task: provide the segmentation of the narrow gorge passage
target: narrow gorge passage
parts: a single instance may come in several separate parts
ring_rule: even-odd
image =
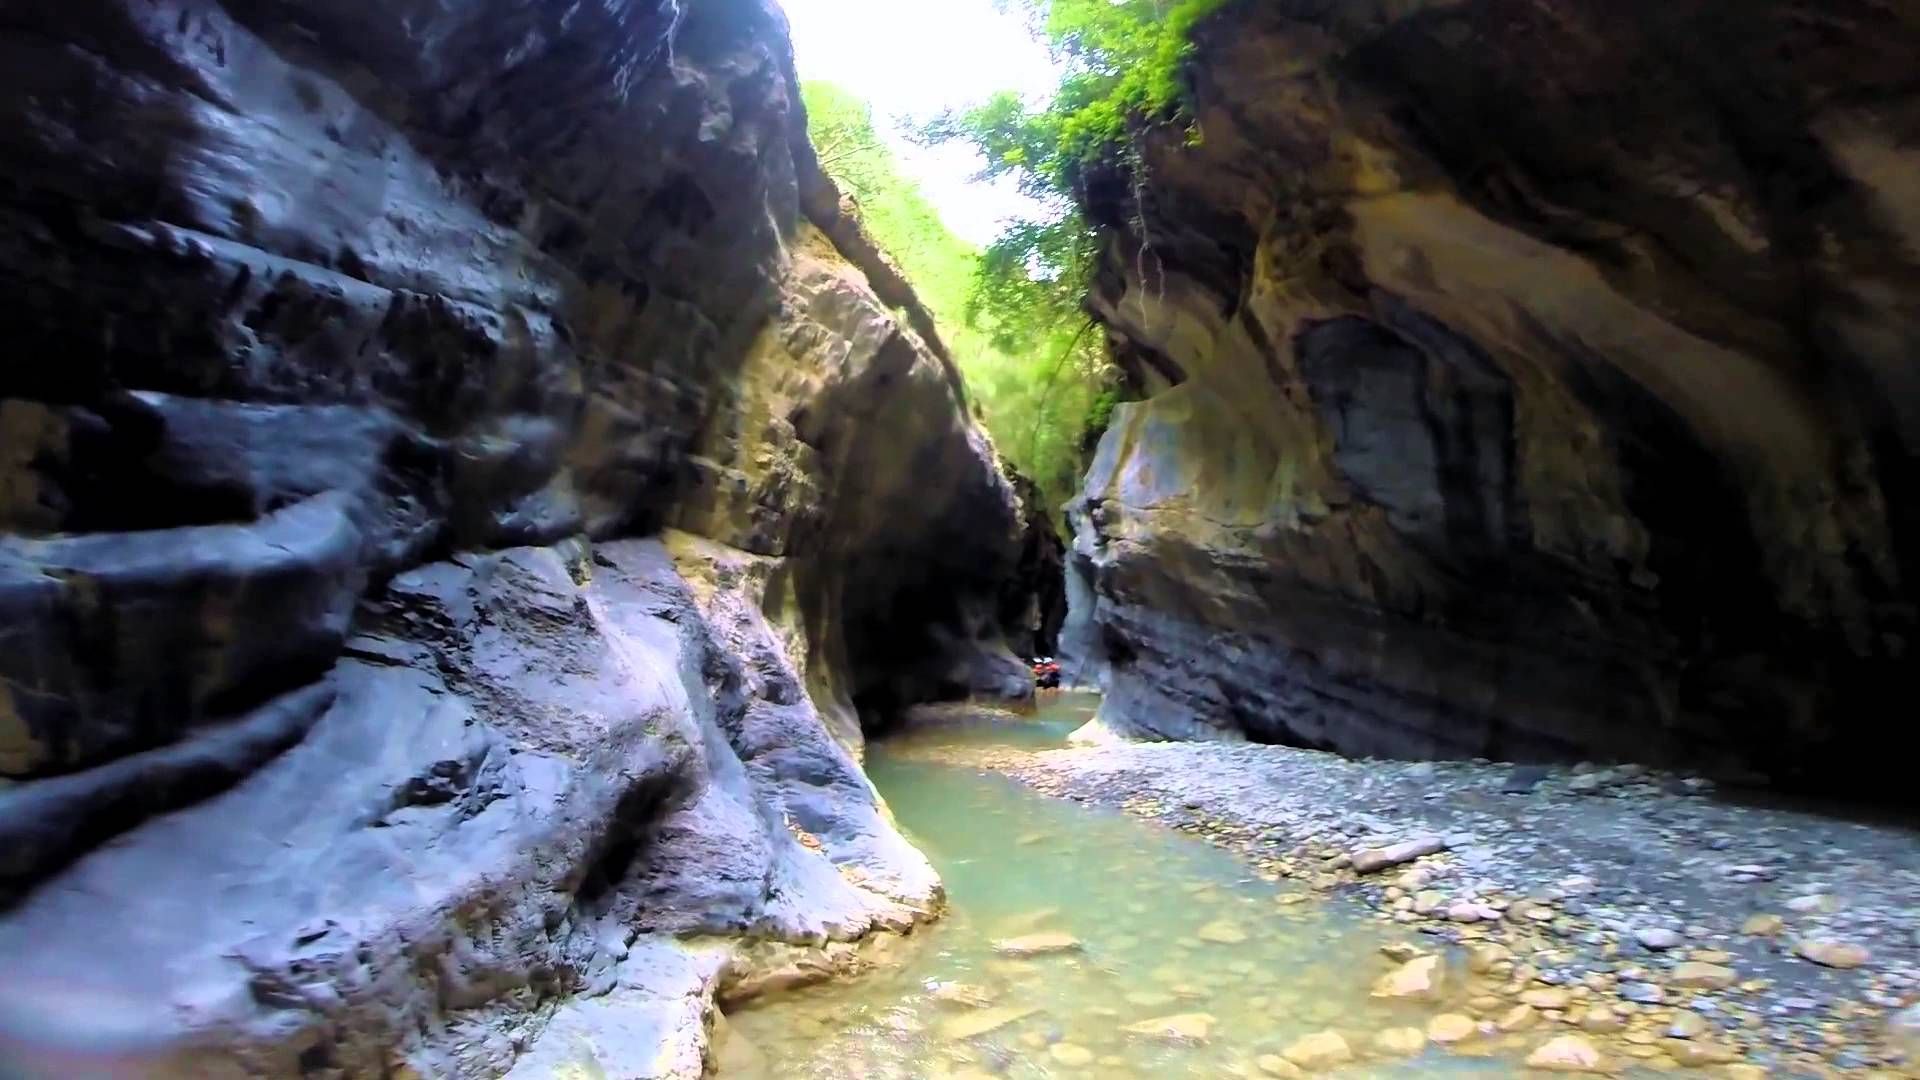
[[[1920,800],[1910,748],[1920,613],[1920,5],[1889,0],[0,0],[0,1076],[0,1080],[698,1080],[708,1077],[1247,1078],[1676,1074],[1710,1080],[1920,1079]]]

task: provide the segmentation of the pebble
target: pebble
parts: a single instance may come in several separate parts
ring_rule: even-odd
[[[1269,1076],[1278,1077],[1284,1080],[1297,1080],[1305,1075],[1304,1071],[1276,1053],[1258,1056],[1255,1061],[1256,1067]]]
[[[1198,1043],[1206,1041],[1210,1036],[1212,1028],[1217,1022],[1217,1018],[1208,1013],[1185,1013],[1153,1018],[1124,1026],[1121,1030],[1126,1034],[1147,1037],[1171,1042]]]
[[[1358,874],[1368,874],[1406,863],[1422,857],[1438,853],[1446,849],[1445,840],[1437,836],[1426,836],[1405,841],[1386,847],[1365,849],[1350,854],[1351,868]]]
[[[1568,990],[1556,988],[1526,990],[1519,996],[1522,1004],[1541,1010],[1555,1010],[1564,1009],[1572,1002]]]
[[[1445,1013],[1434,1017],[1427,1026],[1426,1034],[1431,1041],[1441,1044],[1452,1044],[1472,1037],[1478,1030],[1476,1023],[1469,1017],[1455,1013]]]
[[[1871,958],[1871,952],[1862,945],[1846,942],[1807,939],[1797,943],[1794,951],[1803,958],[1825,967],[1848,970],[1864,966]]]
[[[1671,976],[1671,982],[1676,986],[1692,988],[1721,989],[1732,985],[1738,980],[1737,972],[1730,968],[1720,965],[1695,961],[1689,961],[1676,965]]]
[[[1695,1068],[1728,1063],[1738,1060],[1738,1052],[1724,1044],[1710,1041],[1670,1039],[1662,1044],[1662,1048],[1682,1067]]]
[[[1644,927],[1634,930],[1634,938],[1645,948],[1656,951],[1661,951],[1677,948],[1684,940],[1678,932],[1668,928],[1658,927]]]
[[[1051,932],[1035,934],[1000,940],[994,944],[995,951],[1003,956],[1022,957],[1038,956],[1080,951],[1084,947],[1080,939],[1065,933]]]
[[[1705,1034],[1709,1029],[1709,1025],[1705,1018],[1694,1012],[1683,1011],[1675,1014],[1674,1018],[1667,1030],[1668,1037],[1683,1039],[1693,1039]]]
[[[1623,983],[1618,992],[1620,997],[1628,1001],[1640,1004],[1655,1005],[1664,1003],[1666,999],[1665,989],[1653,983],[1639,982]]]
[[[1593,1073],[1607,1071],[1605,1060],[1598,1049],[1589,1041],[1577,1035],[1566,1035],[1554,1039],[1540,1046],[1527,1057],[1526,1065],[1531,1068],[1549,1071]]]
[[[1208,943],[1230,945],[1241,944],[1248,940],[1248,933],[1238,925],[1223,919],[1210,922],[1202,926],[1197,932],[1199,939]]]
[[[1496,1027],[1503,1032],[1511,1032],[1526,1031],[1539,1022],[1539,1011],[1529,1004],[1518,1004],[1506,1011],[1496,1022]]]
[[[943,1004],[975,1008],[986,1008],[994,1003],[994,995],[984,988],[970,984],[958,982],[944,982],[932,987],[931,994],[933,999]]]
[[[1383,1030],[1376,1035],[1372,1044],[1374,1051],[1387,1056],[1404,1057],[1416,1055],[1424,1049],[1427,1041],[1426,1033],[1417,1027],[1401,1027]]]
[[[1073,1043],[1061,1042],[1052,1045],[1049,1049],[1050,1056],[1062,1065],[1070,1067],[1083,1067],[1092,1063],[1096,1057],[1091,1050]]]
[[[1282,1057],[1303,1070],[1315,1071],[1349,1063],[1354,1059],[1353,1051],[1344,1037],[1336,1031],[1328,1030],[1311,1034],[1298,1039],[1282,1052]]]
[[[1018,1021],[1039,1011],[1035,1006],[1007,1006],[979,1010],[945,1021],[939,1025],[939,1035],[950,1041],[959,1041],[983,1035]]]
[[[1372,996],[1376,998],[1409,999],[1426,999],[1437,995],[1441,986],[1443,975],[1440,956],[1428,955],[1405,962],[1393,971],[1377,980],[1372,989]]]

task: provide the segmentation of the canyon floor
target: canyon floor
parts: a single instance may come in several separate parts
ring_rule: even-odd
[[[1911,822],[1721,790],[1704,779],[1624,767],[1531,767],[1482,762],[1420,763],[1351,760],[1312,751],[1244,743],[1118,744],[1046,748],[1032,744],[930,742],[892,752],[1011,776],[1046,795],[1119,809],[1226,849],[1278,890],[1278,907],[1340,909],[1376,920],[1387,942],[1353,978],[1372,982],[1373,995],[1436,1002],[1427,1037],[1465,1054],[1507,1054],[1566,1071],[1708,1069],[1717,1076],[1918,1076],[1910,1004],[1920,992],[1920,839]],[[1268,1056],[1271,1073],[1292,1076],[1293,1062]]]

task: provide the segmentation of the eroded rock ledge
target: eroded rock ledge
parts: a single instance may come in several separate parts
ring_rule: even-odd
[[[817,171],[804,131],[782,16],[765,0],[489,3],[85,0],[0,15],[0,303],[17,359],[0,372],[0,709],[0,1070],[64,1076],[108,1067],[154,1075],[489,1075],[572,1062],[639,1076],[698,1073],[712,998],[743,939],[814,944],[910,925],[939,905],[938,878],[892,828],[860,770],[857,706],[1031,689],[1003,642],[1005,586],[1022,556],[1022,513],[924,312]]]
[[[1711,4],[1538,3],[1533,0],[1333,4],[1231,3],[1198,30],[1196,130],[1144,133],[1127,161],[1089,176],[1084,201],[1109,238],[1092,303],[1144,399],[1117,411],[1076,511],[1077,647],[1110,665],[1109,727],[1147,736],[1256,738],[1366,754],[1688,762],[1865,790],[1906,710],[1920,564],[1920,186],[1920,103],[1910,75],[1920,26],[1883,5]]]

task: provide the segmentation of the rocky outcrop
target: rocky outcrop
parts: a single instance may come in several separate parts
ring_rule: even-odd
[[[736,939],[807,944],[909,926],[938,907],[938,879],[893,829],[859,767],[859,708],[937,695],[1030,693],[995,614],[1021,555],[1020,507],[917,300],[845,212],[807,147],[782,16],[768,0],[483,3],[85,0],[0,14],[0,303],[16,359],[0,372],[0,1029],[0,1073],[36,1075],[477,1075],[595,1069],[630,1077],[698,1074],[714,992],[739,977]]]
[[[1781,779],[1859,785],[1905,710],[1920,568],[1920,199],[1920,101],[1910,75],[1920,24],[1884,4],[1546,3],[1529,0],[1328,3],[1230,3],[1197,28],[1194,129],[1155,128],[1085,181],[1084,204],[1108,238],[1091,303],[1144,401],[1119,408],[1075,509],[1076,638],[1110,666],[1105,724],[1135,735],[1271,739],[1362,754],[1636,759],[1756,768]]]

